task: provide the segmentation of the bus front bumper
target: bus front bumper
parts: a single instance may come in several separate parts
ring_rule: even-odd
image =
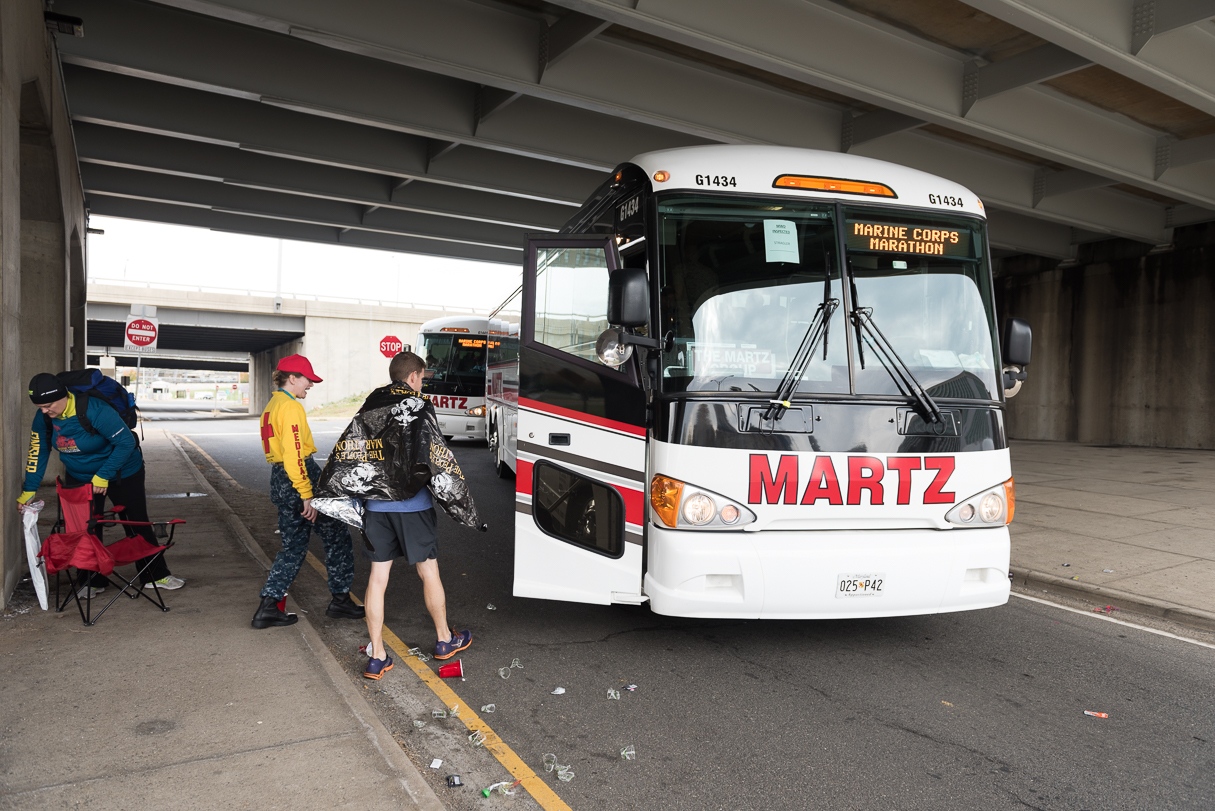
[[[471,417],[463,412],[445,413],[436,409],[436,416],[442,433],[446,436],[479,439],[486,439],[485,417]]]
[[[901,616],[988,608],[1006,603],[1009,596],[1010,539],[1007,527],[949,530],[913,529],[900,530],[713,532],[675,531],[649,526],[647,570],[643,588],[655,613],[683,617],[811,619]],[[879,590],[857,595],[855,582],[867,579],[881,581]]]

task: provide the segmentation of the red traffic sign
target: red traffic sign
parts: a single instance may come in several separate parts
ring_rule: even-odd
[[[403,349],[403,343],[399,338],[393,335],[388,335],[383,338],[379,344],[379,349],[385,357],[392,358]]]
[[[158,328],[156,324],[144,318],[137,318],[131,320],[126,327],[125,334],[127,342],[135,347],[142,348],[155,344],[158,334]]]

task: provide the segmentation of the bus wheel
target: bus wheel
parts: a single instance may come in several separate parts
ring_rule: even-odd
[[[500,478],[504,479],[509,478],[511,472],[509,466],[505,463],[500,445],[498,429],[495,423],[491,428],[489,444],[494,454],[494,467],[496,475]]]

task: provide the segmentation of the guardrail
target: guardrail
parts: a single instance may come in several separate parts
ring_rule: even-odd
[[[274,299],[278,296],[299,301],[309,301],[354,304],[370,306],[405,308],[477,315],[482,314],[488,315],[491,310],[466,307],[456,307],[447,305],[334,296],[325,296],[288,293],[277,294],[271,291],[235,288],[226,288],[179,284],[164,282],[144,282],[131,280],[98,278],[90,277],[87,283],[150,289],[158,289],[221,294]]]

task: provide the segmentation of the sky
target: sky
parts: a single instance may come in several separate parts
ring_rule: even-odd
[[[190,227],[97,216],[91,217],[89,226],[106,232],[88,236],[88,270],[90,282],[131,281],[220,288],[271,295],[276,292],[280,242],[282,247],[282,294],[344,298],[378,299],[384,302],[471,308],[488,312],[503,302],[518,287],[521,267],[235,234]]]

